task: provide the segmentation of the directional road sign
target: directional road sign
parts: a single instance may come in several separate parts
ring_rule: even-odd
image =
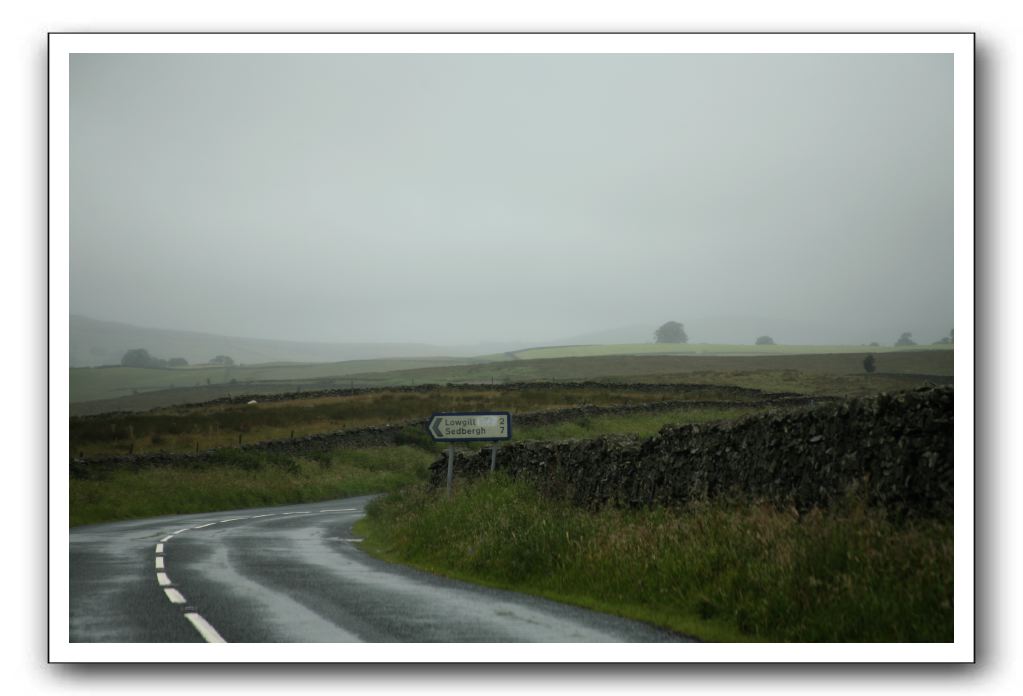
[[[431,416],[427,430],[436,442],[485,441],[510,440],[512,433],[511,413],[507,412],[462,412],[460,413],[436,413]]]

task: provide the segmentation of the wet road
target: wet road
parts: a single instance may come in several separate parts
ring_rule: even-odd
[[[70,532],[70,637],[72,642],[641,642],[685,641],[684,637],[640,623],[524,595],[462,583],[374,559],[358,549],[352,529],[370,496],[318,503],[217,513],[207,513],[77,527]]]

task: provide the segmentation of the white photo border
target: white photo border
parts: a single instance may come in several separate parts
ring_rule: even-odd
[[[969,663],[975,661],[974,326],[974,146],[974,34],[968,33],[481,33],[54,33],[49,36],[49,312],[50,349],[49,380],[49,661],[54,662],[158,663],[336,663],[658,663]],[[745,643],[568,645],[476,644],[348,644],[341,652],[332,644],[92,644],[69,642],[69,496],[66,463],[69,453],[69,375],[66,361],[69,353],[69,60],[73,53],[815,53],[942,53],[954,56],[954,325],[958,332],[954,361],[957,391],[954,409],[955,507],[954,643],[750,644]]]

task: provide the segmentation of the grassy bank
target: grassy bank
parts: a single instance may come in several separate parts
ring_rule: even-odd
[[[541,425],[531,425],[515,426],[515,441],[538,440],[586,439],[615,434],[624,434],[646,437],[654,435],[665,425],[696,424],[735,419],[755,413],[763,409],[747,408],[706,408],[688,409],[590,416]]]
[[[218,460],[198,466],[180,466],[143,469],[139,471],[115,471],[95,479],[70,479],[70,525],[76,525],[117,520],[315,501],[394,490],[402,486],[425,480],[427,467],[435,455],[412,447],[386,447],[321,453],[305,458],[230,450],[223,452]]]
[[[892,642],[952,640],[952,522],[921,521],[893,524],[882,513],[851,501],[842,509],[801,516],[764,507],[705,504],[682,510],[623,511],[610,509],[593,513],[542,498],[529,486],[500,477],[463,486],[450,501],[423,486],[411,487],[375,502],[360,525],[367,550],[382,557],[483,584],[529,592],[651,622],[708,640],[731,641]]]

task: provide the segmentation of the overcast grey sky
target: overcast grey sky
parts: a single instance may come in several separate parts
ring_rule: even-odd
[[[715,341],[692,324],[700,317],[747,316],[821,326],[821,342],[891,342],[905,329],[925,343],[947,334],[953,319],[953,128],[952,57],[944,55],[75,55],[71,59],[71,313],[155,327],[293,340],[463,342],[520,340],[537,342],[626,325],[682,320],[694,340]]]

